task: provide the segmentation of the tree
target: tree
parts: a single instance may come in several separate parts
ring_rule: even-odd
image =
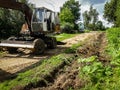
[[[114,26],[119,27],[120,25],[120,14],[119,16],[120,8],[120,0],[110,0],[110,2],[108,2],[105,4],[104,11],[104,18],[108,21],[114,24]]]
[[[96,30],[96,24],[98,20],[98,16],[99,14],[96,9],[95,10],[91,4],[90,9],[89,11],[85,11],[83,14],[84,24],[86,28],[92,30]]]
[[[87,30],[89,26],[88,26],[91,20],[90,15],[89,17],[88,11],[86,11],[83,13],[84,25]]]
[[[74,17],[70,9],[66,7],[67,8],[64,8],[61,12],[60,17],[61,23],[67,22],[72,23],[73,23],[74,19]]]
[[[120,0],[118,0],[117,5],[116,11],[115,14],[116,19],[115,22],[115,26],[120,27]]]
[[[74,25],[74,28],[77,28],[77,25],[75,23],[80,17],[80,6],[79,1],[71,0],[69,0],[65,2],[65,5],[64,3],[62,8],[61,9],[61,13],[63,9],[64,11],[64,8],[68,8],[70,10],[74,17],[73,21]]]
[[[62,9],[60,16],[61,24],[61,25],[64,30],[64,32],[70,33],[71,31],[69,30],[72,30],[74,26],[74,22],[73,24],[74,20],[74,17],[70,9],[66,7],[67,8]]]
[[[96,25],[96,29],[99,30],[105,30],[105,28],[102,21],[98,21]]]
[[[24,15],[21,11],[14,10],[6,9],[1,8],[0,11],[0,38],[6,38],[12,35],[15,35],[19,33],[21,29],[22,24],[25,22]],[[32,5],[28,3],[28,0],[19,0],[19,2],[25,3],[29,5]]]

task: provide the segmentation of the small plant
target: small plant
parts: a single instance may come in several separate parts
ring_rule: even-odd
[[[91,31],[89,30],[86,29],[85,31],[84,29],[85,33],[89,33]]]
[[[96,56],[90,56],[92,57],[81,59],[83,58],[78,59],[78,62],[81,63],[81,67],[78,69],[80,69],[80,73],[79,74],[80,78],[84,79],[82,80],[87,82],[84,82],[89,84],[85,85],[86,86],[82,88],[83,90],[86,89],[84,90],[88,89],[88,90],[92,88],[96,89],[97,90],[100,88],[102,89],[101,84],[102,86],[103,81],[105,84],[107,79],[109,76],[110,78],[113,73],[112,72],[112,68],[109,66],[105,66],[99,61],[98,61]]]
[[[71,38],[79,34],[71,34],[63,33],[59,35],[54,36],[57,38],[57,41],[63,41],[63,40]]]
[[[6,53],[7,52],[0,51],[0,57],[3,57]]]
[[[65,53],[75,53],[79,46],[80,48],[81,44],[82,43],[77,43],[79,44],[74,44],[69,48],[65,50]]]
[[[74,26],[75,25],[68,22],[65,23],[63,23],[61,27],[62,31],[62,32],[67,33],[75,33],[75,30],[73,30]]]
[[[110,60],[112,61],[108,62],[106,63],[108,64],[105,64],[99,61],[96,56],[90,56],[92,57],[81,59],[83,58],[78,59],[78,61],[81,65],[82,66],[78,69],[80,70],[79,75],[82,80],[83,81],[85,82],[83,88],[82,86],[81,90],[119,90],[120,86],[119,87],[120,83],[120,28],[112,28],[107,30],[108,48],[107,46],[106,51],[107,52],[109,56],[111,56]]]

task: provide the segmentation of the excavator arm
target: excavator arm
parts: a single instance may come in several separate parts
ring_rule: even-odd
[[[32,12],[32,11],[26,4],[22,3],[16,1],[18,0],[0,0],[0,7],[3,8],[9,9],[18,10],[22,12],[25,16],[25,19],[28,25],[28,27],[30,31],[31,35],[32,33],[31,26]]]

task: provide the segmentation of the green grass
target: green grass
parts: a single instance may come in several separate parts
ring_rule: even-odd
[[[76,50],[83,44],[79,43],[76,43],[78,44],[74,44],[69,48],[65,50],[65,53],[76,53]]]
[[[59,35],[54,36],[57,38],[57,41],[62,41],[66,39],[74,37],[75,36],[80,34],[71,34],[63,33]]]
[[[106,31],[107,35],[108,43],[106,50],[107,54],[112,57],[109,58],[110,60],[111,61],[106,63],[108,64],[103,63],[98,60],[96,56],[92,56],[88,58],[81,59],[81,57],[78,61],[80,64],[81,62],[81,67],[78,69],[80,70],[79,75],[82,80],[84,84],[84,86],[80,89],[83,90],[119,90],[120,88],[120,28],[111,28]]]
[[[37,81],[38,83],[39,81],[44,79],[44,76],[50,75],[51,72],[60,65],[64,62],[68,63],[70,59],[71,61],[72,59],[71,60],[69,56],[69,58],[63,54],[59,54],[61,55],[53,56],[52,58],[42,61],[42,63],[38,66],[28,71],[21,73],[20,72],[16,78],[12,80],[8,80],[4,82],[0,83],[0,90],[10,90],[14,88],[15,87],[20,87],[18,86],[22,87],[26,86],[32,83],[34,85],[36,85]]]
[[[0,57],[4,57],[2,56],[6,55],[6,52],[0,51]]]

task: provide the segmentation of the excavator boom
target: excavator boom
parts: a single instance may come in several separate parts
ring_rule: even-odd
[[[18,10],[24,13],[22,14],[25,14],[25,19],[28,25],[28,27],[30,31],[30,33],[32,33],[31,26],[32,12],[32,11],[26,4],[18,2],[15,0],[0,0],[0,7],[3,8],[9,9]]]

